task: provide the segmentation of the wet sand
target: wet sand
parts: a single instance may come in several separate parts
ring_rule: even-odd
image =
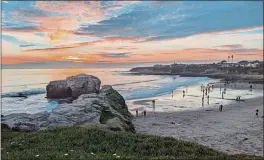
[[[164,136],[168,136],[187,141],[195,142],[229,154],[241,154],[262,155],[263,141],[263,84],[252,85],[254,91],[250,91],[248,84],[237,83],[235,88],[227,84],[227,90],[223,100],[221,97],[220,90],[221,83],[211,82],[214,83],[214,89],[210,92],[209,105],[207,102],[207,98],[204,98],[204,105],[202,106],[201,98],[202,94],[200,84],[193,86],[189,86],[185,97],[182,96],[182,91],[187,89],[185,86],[174,91],[174,95],[169,94],[153,98],[134,101],[129,101],[128,106],[133,114],[138,107],[140,112],[147,109],[147,117],[141,116],[135,117],[133,122],[138,132],[155,135]],[[157,101],[155,111],[153,111],[151,99]],[[238,102],[235,100],[238,95],[244,101]],[[220,104],[223,104],[223,110],[221,113],[218,109]],[[259,109],[259,115],[255,116],[256,110]]]

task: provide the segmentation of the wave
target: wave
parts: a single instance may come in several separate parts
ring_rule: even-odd
[[[175,81],[170,81],[166,83],[162,83],[158,84],[158,87],[154,87],[150,86],[147,88],[139,88],[125,92],[121,93],[121,94],[125,99],[126,100],[133,100],[138,99],[149,98],[164,95],[169,93],[173,90],[180,87],[192,85],[199,82],[207,81],[209,79],[206,77],[191,77],[193,78],[180,79],[174,82]]]
[[[25,87],[33,85],[47,84],[49,83],[35,83],[33,84],[27,84],[13,85],[8,85],[2,86],[3,88],[6,87]]]
[[[162,77],[164,78],[150,80],[140,81],[131,82],[127,83],[114,84],[111,86],[117,86],[131,84],[135,84],[139,83],[148,82],[157,81],[165,78],[167,77]]]
[[[46,90],[44,89],[32,89],[28,90],[25,90],[20,92],[16,92],[2,93],[1,97],[3,98],[10,97],[26,97],[32,95],[42,94],[46,93]]]

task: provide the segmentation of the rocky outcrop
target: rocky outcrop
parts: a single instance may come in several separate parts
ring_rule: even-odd
[[[66,80],[51,81],[46,87],[47,94],[47,98],[67,98],[69,97],[76,98],[81,95],[83,94],[94,93],[98,93],[98,92],[100,88],[101,81],[97,77],[90,75],[82,74],[80,74],[75,76],[69,77],[67,77]]]
[[[60,104],[51,112],[46,112],[35,114],[18,113],[16,114],[7,115],[1,118],[2,120],[2,125],[6,125],[10,128],[18,130],[29,131],[33,131],[50,128],[64,126],[71,126],[75,125],[88,126],[93,125],[115,131],[128,131],[135,132],[134,126],[131,121],[132,116],[129,112],[125,101],[121,95],[115,90],[110,86],[103,86],[101,90],[97,93],[83,94],[71,103],[69,104]]]
[[[47,94],[47,98],[66,98],[71,97],[72,93],[71,90],[72,89],[68,87],[67,84],[66,80],[59,80],[57,81],[51,81],[46,87]]]

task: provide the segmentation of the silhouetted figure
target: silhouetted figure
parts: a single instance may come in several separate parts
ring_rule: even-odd
[[[258,114],[259,110],[257,108],[256,112],[256,116],[258,116]]]
[[[144,110],[143,113],[144,116],[146,116],[146,110]]]
[[[223,107],[222,103],[219,108],[219,111],[222,112]]]
[[[207,102],[209,106],[209,94],[207,97]]]
[[[252,91],[252,85],[250,85],[250,91]]]
[[[183,97],[185,97],[185,91],[183,89]]]
[[[138,116],[138,110],[136,110],[136,116]]]
[[[207,91],[208,91],[206,87],[205,91],[205,95],[207,95]]]
[[[155,110],[155,100],[152,100],[153,110],[154,112]]]
[[[202,106],[204,106],[204,95],[202,98]]]
[[[172,91],[172,98],[173,96],[173,89]]]
[[[224,99],[224,92],[222,92],[222,99]]]

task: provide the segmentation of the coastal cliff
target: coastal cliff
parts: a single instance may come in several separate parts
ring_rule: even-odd
[[[131,69],[130,72],[132,74],[157,75],[179,75],[185,77],[201,77],[218,78],[223,80],[232,81],[237,81],[253,83],[263,83],[263,62],[259,62],[256,64],[252,65],[248,65],[246,66],[238,62],[239,63],[232,63],[228,64],[228,63],[199,64],[174,64],[176,63],[169,65],[156,65],[148,67],[136,67]]]

